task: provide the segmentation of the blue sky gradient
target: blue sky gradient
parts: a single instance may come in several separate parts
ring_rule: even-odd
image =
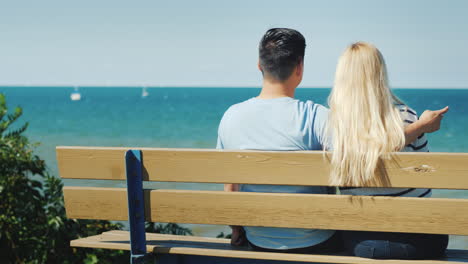
[[[332,85],[337,59],[346,46],[355,41],[367,41],[376,45],[386,58],[392,86],[406,88],[468,88],[468,1],[460,0],[443,1],[401,0],[384,1],[380,0],[270,1],[148,1],[87,0],[73,1],[54,0],[30,1],[14,1],[0,0],[0,85],[81,85],[228,86],[261,86],[261,75],[256,67],[258,42],[265,31],[272,27],[289,27],[297,29],[306,37],[307,43],[303,87],[328,87]]]

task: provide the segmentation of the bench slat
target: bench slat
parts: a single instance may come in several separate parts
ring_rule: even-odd
[[[68,218],[83,219],[110,220],[128,220],[128,211],[127,192],[125,188],[104,188],[82,187],[65,187],[63,189],[64,201],[66,212]],[[144,204],[148,207],[148,202]]]
[[[206,191],[166,190],[145,190],[147,221],[156,222],[168,222],[202,224],[281,227],[373,231],[404,232],[444,234],[468,235],[468,200],[462,199],[387,197],[368,197],[364,196],[258,193]],[[64,194],[68,218],[127,220],[127,212],[126,193],[125,189],[112,188],[64,187]]]
[[[137,148],[142,150],[144,163],[144,180],[175,182],[228,183],[322,186],[328,185],[329,166],[321,151],[294,152],[256,151],[230,151],[183,149],[165,149]],[[397,165],[388,161],[387,170],[393,187],[455,189],[468,189],[468,153],[397,153]],[[125,179],[124,154],[129,148],[66,147],[65,147],[57,147],[57,157],[61,178],[121,180]]]
[[[166,235],[162,234],[146,233],[147,241],[147,251],[164,254],[176,254],[223,257],[272,260],[285,261],[331,263],[347,263],[352,264],[356,263],[371,264],[377,264],[382,263],[382,260],[345,256],[331,255],[293,254],[258,252],[250,251],[244,248],[232,247],[229,244],[229,240],[225,239],[206,238],[200,237],[184,236]],[[129,232],[121,231],[110,231],[100,235],[74,240],[70,243],[72,247],[87,247],[109,249],[130,250],[129,237]],[[468,251],[459,251],[447,250],[447,257],[441,260],[385,260],[384,262],[390,264],[415,264],[419,263],[432,264],[443,264],[468,263]],[[241,261],[238,263],[246,263]]]

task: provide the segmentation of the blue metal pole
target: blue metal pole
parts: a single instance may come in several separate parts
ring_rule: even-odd
[[[128,150],[125,155],[127,184],[128,206],[128,211],[130,230],[131,254],[131,264],[143,263],[146,255],[146,241],[145,230],[144,199],[142,177],[142,156],[140,150]]]

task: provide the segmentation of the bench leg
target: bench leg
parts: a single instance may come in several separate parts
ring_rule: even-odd
[[[144,199],[142,177],[142,155],[140,150],[128,150],[125,155],[127,185],[128,205],[128,215],[130,230],[131,254],[131,264],[151,263],[147,261],[152,257],[153,254],[147,254],[145,228]]]

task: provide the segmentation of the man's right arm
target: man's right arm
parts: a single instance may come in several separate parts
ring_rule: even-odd
[[[224,191],[231,192],[235,192],[239,191],[239,184],[225,184],[224,187]]]
[[[236,246],[240,246],[244,244],[246,240],[245,236],[245,232],[241,226],[230,226],[232,230],[231,237],[231,245]],[[224,145],[221,137],[222,131],[222,124],[223,120],[221,120],[218,131],[218,136],[216,149],[224,149]],[[239,184],[224,184],[224,191],[230,192],[234,192],[239,191]]]
[[[224,187],[224,191],[232,192],[234,191],[238,191],[239,189],[239,185],[237,184],[225,184]],[[224,149],[224,146],[222,141],[221,139],[220,132],[218,129],[218,136],[216,149]]]

